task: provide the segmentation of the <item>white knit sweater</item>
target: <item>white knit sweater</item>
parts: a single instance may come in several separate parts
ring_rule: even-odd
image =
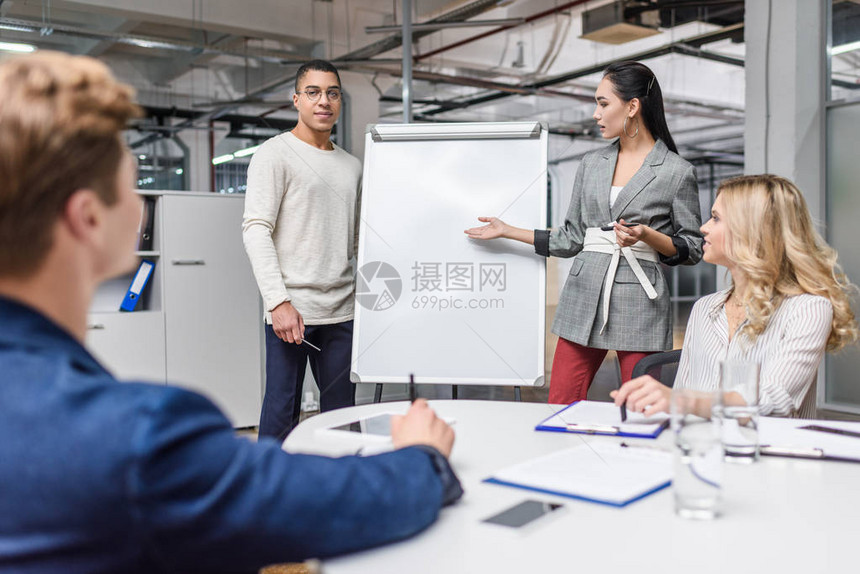
[[[271,322],[271,310],[284,301],[290,301],[302,315],[305,324],[332,324],[353,319],[356,235],[356,207],[359,195],[361,168],[359,160],[337,146],[331,151],[320,150],[285,132],[264,142],[254,155],[249,166],[243,225],[243,239],[265,306],[267,322]]]

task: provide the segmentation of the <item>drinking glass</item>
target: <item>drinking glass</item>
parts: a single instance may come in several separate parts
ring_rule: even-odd
[[[721,444],[720,419],[710,417],[710,411],[718,396],[716,392],[695,391],[690,389],[675,389],[671,396],[670,420],[674,438],[674,489],[675,511],[680,517],[703,520],[712,519],[719,515],[721,503],[721,480],[723,452]]]
[[[726,461],[745,464],[751,463],[759,459],[759,385],[760,365],[754,362],[726,360],[721,363],[720,392],[720,399],[714,410],[714,416],[722,419],[722,442]]]

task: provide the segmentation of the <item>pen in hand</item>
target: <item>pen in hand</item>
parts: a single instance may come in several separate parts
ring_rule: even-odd
[[[620,406],[620,410],[621,422],[626,422],[627,416],[626,401],[622,402]],[[619,391],[620,391],[622,383],[619,379],[619,385],[618,387]]]
[[[304,344],[315,350],[321,353],[321,349],[306,340],[302,339],[299,343]]]
[[[410,402],[413,403],[416,401],[417,397],[414,380],[414,374],[410,373],[409,378],[409,394]]]
[[[615,229],[614,224],[615,223],[611,223],[601,227],[602,232],[603,231],[612,231]],[[640,225],[638,222],[633,222],[631,223],[620,223],[620,226],[621,225],[628,228]]]

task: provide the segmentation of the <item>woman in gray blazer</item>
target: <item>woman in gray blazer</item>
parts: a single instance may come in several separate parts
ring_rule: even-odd
[[[635,363],[647,354],[672,349],[672,321],[668,286],[659,265],[697,264],[702,255],[701,219],[696,174],[692,165],[677,155],[677,149],[666,124],[661,89],[652,71],[641,63],[629,61],[608,66],[594,96],[597,103],[594,115],[604,139],[618,139],[608,146],[585,155],[577,171],[570,206],[563,225],[553,230],[529,230],[513,227],[494,217],[479,217],[486,225],[466,230],[469,237],[479,239],[510,238],[534,245],[538,255],[575,258],[561,295],[552,330],[560,337],[553,362],[549,399],[550,403],[566,403],[585,399],[592,380],[609,349],[617,351],[624,381],[630,380]]]

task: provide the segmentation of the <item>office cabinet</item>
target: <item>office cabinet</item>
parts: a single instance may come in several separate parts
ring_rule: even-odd
[[[162,251],[165,303],[166,357],[168,379],[208,394],[237,420],[250,423],[241,426],[257,425],[260,415],[262,379],[262,312],[258,289],[243,247],[241,231],[243,196],[191,196],[172,195],[162,197]],[[257,374],[253,379],[254,392],[247,386],[248,373]]]
[[[242,244],[241,227],[243,196],[229,196],[206,193],[173,192],[145,193],[154,206],[153,239],[152,251],[138,252],[139,257],[155,263],[155,269],[134,313],[118,312],[119,305],[134,276],[134,272],[102,284],[91,310],[87,343],[92,352],[119,378],[175,384],[204,393],[225,412],[236,427],[254,426],[258,423],[262,400],[263,374],[263,344],[262,305],[254,278]]]
[[[87,344],[92,354],[115,375],[121,378],[140,381],[166,383],[166,367],[164,337],[164,315],[157,311],[141,311],[132,313],[109,312],[91,313],[88,318],[88,333]]]

